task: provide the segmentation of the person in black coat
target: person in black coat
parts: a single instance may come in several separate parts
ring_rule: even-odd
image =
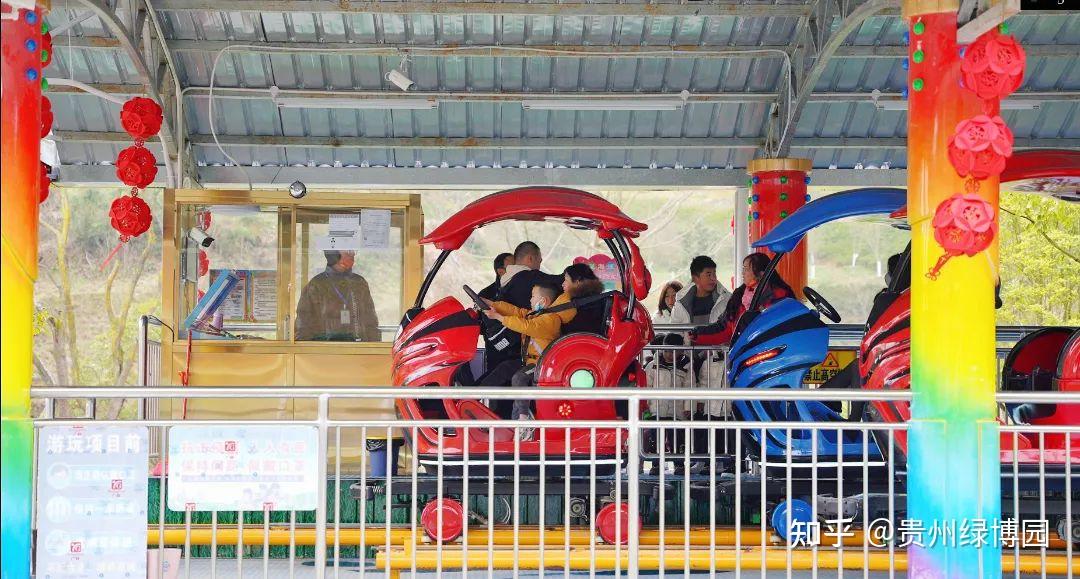
[[[495,280],[477,293],[481,297],[489,300],[496,301],[498,297],[498,292],[500,285],[500,279],[505,275],[507,266],[514,265],[513,254],[504,252],[499,254],[494,260],[493,266],[496,276]]]
[[[561,286],[563,279],[562,275],[548,274],[540,270],[542,262],[542,255],[539,247],[533,241],[526,241],[519,244],[515,249],[513,257],[515,263],[507,267],[504,275],[501,280],[497,301],[504,301],[522,308],[529,308],[532,289],[534,285],[552,285]]]

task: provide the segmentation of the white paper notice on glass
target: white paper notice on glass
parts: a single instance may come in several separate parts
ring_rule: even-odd
[[[391,211],[387,209],[362,209],[361,214],[362,249],[385,249],[389,247],[391,216]]]
[[[329,217],[329,236],[334,237],[349,237],[354,236],[357,230],[360,229],[360,216],[355,213],[345,213],[343,214],[331,214]]]
[[[254,270],[250,272],[252,303],[251,316],[254,322],[275,322],[277,318],[277,295],[276,270]]]

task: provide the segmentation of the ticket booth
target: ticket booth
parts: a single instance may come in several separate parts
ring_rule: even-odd
[[[423,218],[419,195],[312,192],[297,200],[286,191],[166,190],[163,217],[163,318],[174,333],[163,335],[162,380],[171,385],[254,387],[264,386],[333,387],[390,385],[391,342],[406,306],[416,294],[422,279],[423,255],[417,240],[422,236]],[[232,400],[192,400],[161,408],[161,414],[186,419],[275,419],[314,418],[316,401],[253,399]],[[334,401],[330,416],[343,419],[380,419],[394,417],[393,401]],[[357,459],[364,444],[357,436],[343,436],[343,459]],[[368,435],[385,437],[385,431]]]

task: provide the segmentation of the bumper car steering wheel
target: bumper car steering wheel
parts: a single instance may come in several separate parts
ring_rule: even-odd
[[[803,292],[809,302],[823,315],[834,323],[840,323],[841,317],[834,307],[822,296],[810,287],[804,287]]]
[[[478,310],[485,311],[490,309],[486,302],[472,288],[467,285],[462,285],[463,289],[473,302],[475,306]]]

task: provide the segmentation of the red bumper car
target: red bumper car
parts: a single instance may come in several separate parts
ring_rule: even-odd
[[[477,355],[483,315],[449,295],[424,308],[425,297],[436,275],[451,253],[460,248],[478,227],[505,220],[558,222],[575,229],[592,231],[605,243],[619,270],[622,290],[602,293],[603,327],[596,332],[569,333],[548,345],[536,366],[537,387],[643,387],[646,379],[637,362],[638,355],[654,336],[649,316],[640,302],[648,293],[651,279],[633,238],[647,228],[602,198],[584,191],[554,187],[526,187],[487,195],[457,212],[419,242],[442,250],[423,283],[413,307],[406,313],[393,346],[393,385],[401,387],[453,387],[460,368],[471,363]],[[533,440],[516,440],[514,426],[523,426],[515,420],[506,427],[439,427],[435,420],[499,420],[499,416],[480,400],[437,400],[397,399],[398,416],[410,420],[432,420],[432,426],[406,430],[406,436],[422,465],[442,464],[444,473],[459,472],[467,459],[471,474],[478,474],[488,466],[509,472],[516,464],[519,474],[542,463],[556,467],[594,468],[611,472],[626,454],[626,431],[617,434],[615,429],[549,428]],[[576,423],[618,419],[616,404],[599,396],[596,400],[537,400],[537,420]]]

